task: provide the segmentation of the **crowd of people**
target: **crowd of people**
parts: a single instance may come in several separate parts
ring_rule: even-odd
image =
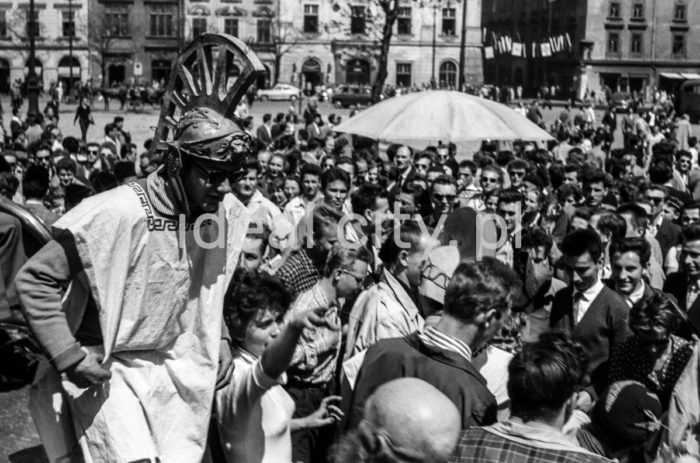
[[[82,388],[111,381],[114,398],[126,383],[141,400],[163,385],[161,373],[144,368],[137,381],[125,371],[141,364],[120,351],[164,349],[159,336],[189,327],[209,340],[202,327],[206,317],[223,317],[223,345],[231,368],[219,367],[216,392],[195,394],[208,374],[202,363],[171,365],[187,393],[161,416],[143,406],[149,430],[165,427],[174,437],[152,443],[117,419],[117,410],[73,418],[85,426],[119,427],[120,442],[102,441],[90,450],[169,461],[197,461],[199,453],[169,454],[162,448],[196,440],[194,429],[208,430],[205,459],[230,462],[594,462],[699,461],[698,335],[700,328],[700,177],[697,143],[687,116],[675,114],[669,104],[618,116],[611,108],[603,115],[564,108],[549,129],[557,140],[547,146],[522,141],[507,148],[488,142],[476,153],[460,153],[450,142],[421,148],[395,144],[381,152],[373,141],[336,133],[337,115],[322,116],[313,102],[302,112],[242,118],[232,144],[251,141],[251,157],[229,172],[188,157],[193,145],[187,131],[207,125],[200,121],[177,132],[182,172],[196,172],[210,189],[201,194],[199,213],[225,209],[231,235],[238,228],[238,250],[216,258],[189,250],[174,266],[156,251],[146,254],[132,223],[111,227],[110,217],[148,203],[148,231],[177,232],[160,218],[171,217],[168,156],[133,143],[120,116],[105,126],[101,137],[63,137],[57,124],[58,112],[21,121],[16,110],[0,163],[0,196],[23,206],[54,231],[55,239],[30,259],[16,220],[0,212],[1,310],[16,320],[26,318],[53,368]],[[192,278],[208,289],[196,307],[155,322],[151,311],[187,297],[186,268],[205,264]],[[68,280],[87,293],[78,309],[60,306],[61,285]],[[539,125],[545,123],[537,103],[517,109]],[[103,315],[106,306],[130,320],[129,327]],[[185,173],[180,186],[193,204],[193,182]],[[611,149],[618,124],[622,130],[622,149]],[[175,351],[192,349],[192,340],[176,339]],[[168,250],[165,238],[148,238],[155,249]],[[122,204],[124,192],[134,190],[140,199]],[[177,412],[191,421],[168,426]],[[122,363],[100,364],[109,353]],[[119,296],[121,283],[136,295]],[[214,273],[225,267],[225,286]],[[142,313],[128,308],[153,303]],[[89,113],[75,119],[90,126]],[[221,294],[220,307],[206,305]],[[170,361],[168,356],[148,359],[156,363]],[[126,394],[120,407],[132,407]]]

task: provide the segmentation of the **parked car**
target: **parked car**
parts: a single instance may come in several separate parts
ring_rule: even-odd
[[[289,84],[279,83],[271,88],[258,90],[257,94],[257,98],[261,100],[286,100],[293,101],[300,98],[301,91],[299,88]]]
[[[341,89],[338,93],[334,93],[331,98],[331,101],[335,107],[345,107],[362,105],[367,106],[372,104],[371,88],[367,87],[346,87]]]

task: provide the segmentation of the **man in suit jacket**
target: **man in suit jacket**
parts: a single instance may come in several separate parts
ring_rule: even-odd
[[[655,291],[643,278],[644,271],[649,267],[651,256],[651,247],[646,239],[639,237],[633,237],[612,241],[609,250],[612,273],[611,279],[605,281],[606,285],[623,297],[630,308],[641,299],[653,295]]]
[[[272,115],[268,113],[263,115],[263,124],[257,129],[256,134],[257,139],[260,145],[263,149],[267,148],[273,141],[272,132]]]
[[[688,316],[682,325],[677,334],[687,338],[694,334],[700,334],[700,299],[698,295],[700,291],[700,224],[694,223],[684,228],[682,232],[683,245],[679,262],[681,271],[669,274],[663,289],[675,297],[682,312]]]
[[[665,217],[664,210],[666,202],[667,192],[665,187],[661,185],[655,185],[651,184],[643,193],[646,200],[652,207],[652,214],[653,218],[650,225],[651,233],[658,240],[662,253],[662,258],[665,259],[669,249],[673,246],[677,245],[680,241],[681,228],[676,224]]]
[[[597,233],[591,229],[575,230],[565,237],[560,248],[563,253],[561,262],[568,275],[570,286],[561,290],[555,295],[549,324],[552,330],[569,332],[574,340],[582,344],[589,357],[588,371],[590,375],[593,388],[588,390],[588,398],[584,393],[578,405],[585,410],[592,405],[591,401],[595,393],[600,393],[607,384],[607,371],[608,361],[615,347],[629,336],[628,319],[629,307],[623,298],[612,290],[606,287],[599,278],[599,271],[602,264],[602,243]]]
[[[396,181],[389,189],[390,196],[396,196],[401,189],[403,185],[412,181],[417,178],[417,174],[413,166],[413,150],[408,146],[402,145],[397,148],[393,161],[395,163],[398,170],[398,177]]]
[[[307,140],[310,140],[314,138],[321,138],[322,134],[322,124],[323,126],[322,118],[320,114],[315,114],[312,121],[306,127],[307,136]]]
[[[285,113],[277,113],[275,117],[275,123],[271,127],[271,137],[273,140],[277,138],[283,132],[286,125],[285,118]]]

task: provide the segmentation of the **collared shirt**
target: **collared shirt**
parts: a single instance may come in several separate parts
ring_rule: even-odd
[[[419,337],[424,344],[446,350],[454,352],[464,357],[467,361],[471,362],[472,358],[472,352],[468,345],[462,341],[454,337],[441,332],[434,327],[429,327],[419,333]]]
[[[694,303],[700,293],[700,282],[693,280],[688,280],[688,287],[686,297],[686,308],[689,309]]]
[[[596,283],[585,291],[583,292],[574,291],[574,318],[575,324],[579,324],[582,319],[590,307],[594,299],[595,299],[605,286],[599,278]]]
[[[323,385],[332,380],[340,347],[340,333],[325,327],[316,327],[312,329],[305,328],[295,350],[288,372],[290,379],[306,384]],[[319,282],[310,289],[300,294],[294,302],[284,318],[288,320],[298,313],[321,307],[330,308],[332,301],[328,299]],[[337,317],[337,313],[326,315]]]
[[[566,436],[559,430],[543,423],[538,423],[531,421],[525,423],[519,419],[514,417],[510,420],[485,427],[474,427],[464,430],[461,435],[456,452],[449,462],[454,463],[467,463],[517,462],[542,463],[558,462],[563,463],[593,463],[610,462],[603,457],[596,455],[579,446],[573,439]]]
[[[645,290],[645,283],[642,279],[640,282],[641,284],[638,289],[635,290],[625,298],[629,306],[631,307],[643,297]]]

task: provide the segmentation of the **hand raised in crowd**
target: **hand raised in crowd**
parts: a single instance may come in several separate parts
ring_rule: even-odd
[[[87,388],[93,386],[98,385],[107,381],[111,378],[111,372],[102,366],[103,356],[88,351],[86,356],[80,361],[65,371],[66,378],[80,388]]]
[[[341,396],[329,396],[324,398],[317,410],[305,417],[294,420],[293,429],[308,428],[315,428],[330,425],[338,422],[345,416],[338,406],[341,400]]]

